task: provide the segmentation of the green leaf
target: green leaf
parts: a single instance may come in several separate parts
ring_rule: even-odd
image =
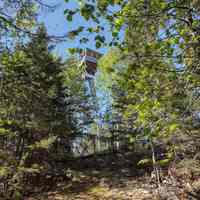
[[[30,149],[38,149],[39,148],[48,149],[50,146],[51,145],[55,142],[57,137],[55,136],[51,136],[51,137],[43,139],[38,142],[37,142],[34,144],[29,146]]]
[[[169,126],[169,131],[170,133],[175,131],[178,127],[178,124],[176,123],[174,123]]]
[[[17,191],[14,191],[13,198],[14,196],[15,200],[21,200],[22,199],[22,195],[19,191],[15,190]]]
[[[73,20],[73,16],[69,14],[68,14],[66,18],[68,21],[72,21]]]
[[[5,177],[10,173],[10,169],[8,167],[0,166],[0,177]]]
[[[157,163],[161,166],[166,166],[170,163],[171,159],[165,159],[157,161]]]
[[[0,128],[0,136],[4,136],[8,134],[10,132],[8,130],[4,128]]]
[[[136,164],[140,166],[141,165],[151,164],[152,162],[152,160],[147,158],[145,159],[140,160],[140,161]]]
[[[69,53],[73,55],[74,54],[78,51],[77,50],[76,48],[70,48],[68,49]]]
[[[101,42],[100,41],[96,41],[96,45],[95,43],[97,49],[101,47]]]

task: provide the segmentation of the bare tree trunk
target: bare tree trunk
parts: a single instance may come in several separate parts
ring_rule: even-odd
[[[95,155],[96,153],[96,137],[93,137],[93,149]]]
[[[20,156],[19,157],[20,151],[22,140],[22,135],[19,135],[19,136],[16,146],[16,158],[19,158]]]
[[[150,142],[152,154],[152,158],[153,168],[156,178],[158,185],[159,188],[160,186],[160,175],[156,161],[155,153],[154,146],[152,139],[150,139]]]
[[[20,148],[19,155],[19,160],[21,160],[24,153],[24,149],[25,145],[24,137],[22,137]]]

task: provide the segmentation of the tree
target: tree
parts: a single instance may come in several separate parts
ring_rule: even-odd
[[[83,28],[79,31],[74,32],[77,37],[82,32],[89,32],[95,35],[95,40],[97,48],[105,44],[117,46],[120,51],[120,57],[112,62],[108,58],[110,66],[107,69],[107,74],[112,74],[115,80],[111,85],[113,85],[112,95],[116,98],[115,102],[120,105],[121,111],[117,110],[123,114],[125,120],[132,119],[132,124],[136,127],[140,127],[142,130],[141,134],[149,139],[152,147],[153,156],[154,163],[156,163],[153,144],[155,140],[178,133],[182,135],[189,133],[194,133],[195,128],[193,123],[194,115],[199,109],[197,94],[199,82],[199,50],[197,47],[199,44],[199,6],[196,1],[189,1],[185,0],[175,1],[160,1],[154,0],[150,1],[146,0],[142,1],[117,1],[99,1],[97,0],[92,2],[88,1],[81,1],[79,8],[75,10],[66,10],[66,14],[70,20],[78,12],[86,21],[91,20],[96,24],[96,28]],[[102,21],[107,23],[107,27],[112,33],[112,42],[108,41],[104,36],[105,27]],[[124,38],[119,37],[123,31]]]
[[[141,68],[142,64],[144,71],[141,73],[157,73],[163,76],[163,74],[169,72],[170,76],[178,78],[178,80],[175,84],[179,94],[181,93],[185,98],[184,102],[179,102],[180,96],[175,104],[181,106],[182,117],[184,116],[184,112],[189,114],[188,108],[192,109],[191,104],[187,106],[194,91],[190,88],[196,88],[199,82],[198,66],[198,52],[197,47],[199,43],[199,22],[198,18],[199,14],[199,7],[196,1],[159,1],[155,0],[151,1],[146,0],[142,1],[98,1],[88,2],[81,1],[79,8],[73,11],[69,10],[69,9],[65,12],[68,17],[73,16],[78,12],[86,21],[91,20],[98,25],[98,30],[90,28],[86,30],[83,27],[80,32],[76,32],[77,36],[81,31],[87,31],[96,35],[96,43],[100,43],[103,44],[109,41],[98,39],[102,37],[104,29],[100,21],[106,20],[108,24],[108,28],[112,30],[113,41],[111,45],[119,44],[119,46],[122,51],[124,57],[130,60],[128,65],[136,65]],[[125,36],[122,43],[120,45],[121,38],[118,37],[122,30]],[[138,69],[139,77],[142,69]],[[119,43],[114,42],[119,39]],[[148,65],[152,65],[150,70]],[[100,17],[102,20],[98,20]]]
[[[58,6],[58,4],[52,5],[45,3],[45,1],[41,0],[24,0],[20,1],[16,0],[11,1],[9,0],[1,0],[0,11],[0,52],[4,51],[6,49],[5,48],[10,51],[15,47],[16,42],[22,42],[20,43],[27,41],[27,38],[35,35],[36,33],[36,28],[38,25],[37,17],[40,12],[45,9],[49,11],[51,11],[55,10]],[[51,36],[55,39],[57,37]]]
[[[2,166],[0,171],[1,177],[5,182],[6,187],[4,192],[10,198],[14,198],[24,192],[23,187],[26,182],[24,182],[26,175],[32,173],[38,173],[41,171],[49,170],[49,166],[59,155],[55,154],[61,147],[57,146],[64,141],[64,149],[70,137],[80,131],[80,125],[75,123],[80,120],[76,115],[81,108],[81,104],[87,102],[84,98],[83,90],[80,89],[83,83],[80,78],[81,71],[69,62],[63,64],[60,59],[55,57],[50,50],[49,38],[44,27],[42,25],[38,30],[36,35],[25,45],[18,45],[12,55],[6,52],[1,55],[3,75],[3,84],[1,90],[0,112],[1,114],[0,123],[1,147],[1,156],[3,160]]]

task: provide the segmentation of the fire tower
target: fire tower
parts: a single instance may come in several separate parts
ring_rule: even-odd
[[[95,125],[96,125],[95,140],[96,147],[95,148],[97,151],[100,150],[100,136],[101,124],[99,120],[99,106],[97,98],[95,83],[95,75],[97,71],[97,67],[98,59],[103,55],[93,50],[87,48],[81,55],[85,68],[85,79],[87,91],[88,94],[91,98],[92,103],[94,110],[94,116],[93,114]],[[94,135],[93,134],[92,131],[90,134]]]

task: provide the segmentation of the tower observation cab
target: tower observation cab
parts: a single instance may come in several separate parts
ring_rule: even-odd
[[[86,66],[86,79],[87,77],[87,76],[92,78],[93,77],[94,77],[97,70],[97,65],[98,59],[101,59],[99,58],[103,55],[93,50],[87,48],[84,52],[81,53],[81,56],[84,60],[84,62]]]

